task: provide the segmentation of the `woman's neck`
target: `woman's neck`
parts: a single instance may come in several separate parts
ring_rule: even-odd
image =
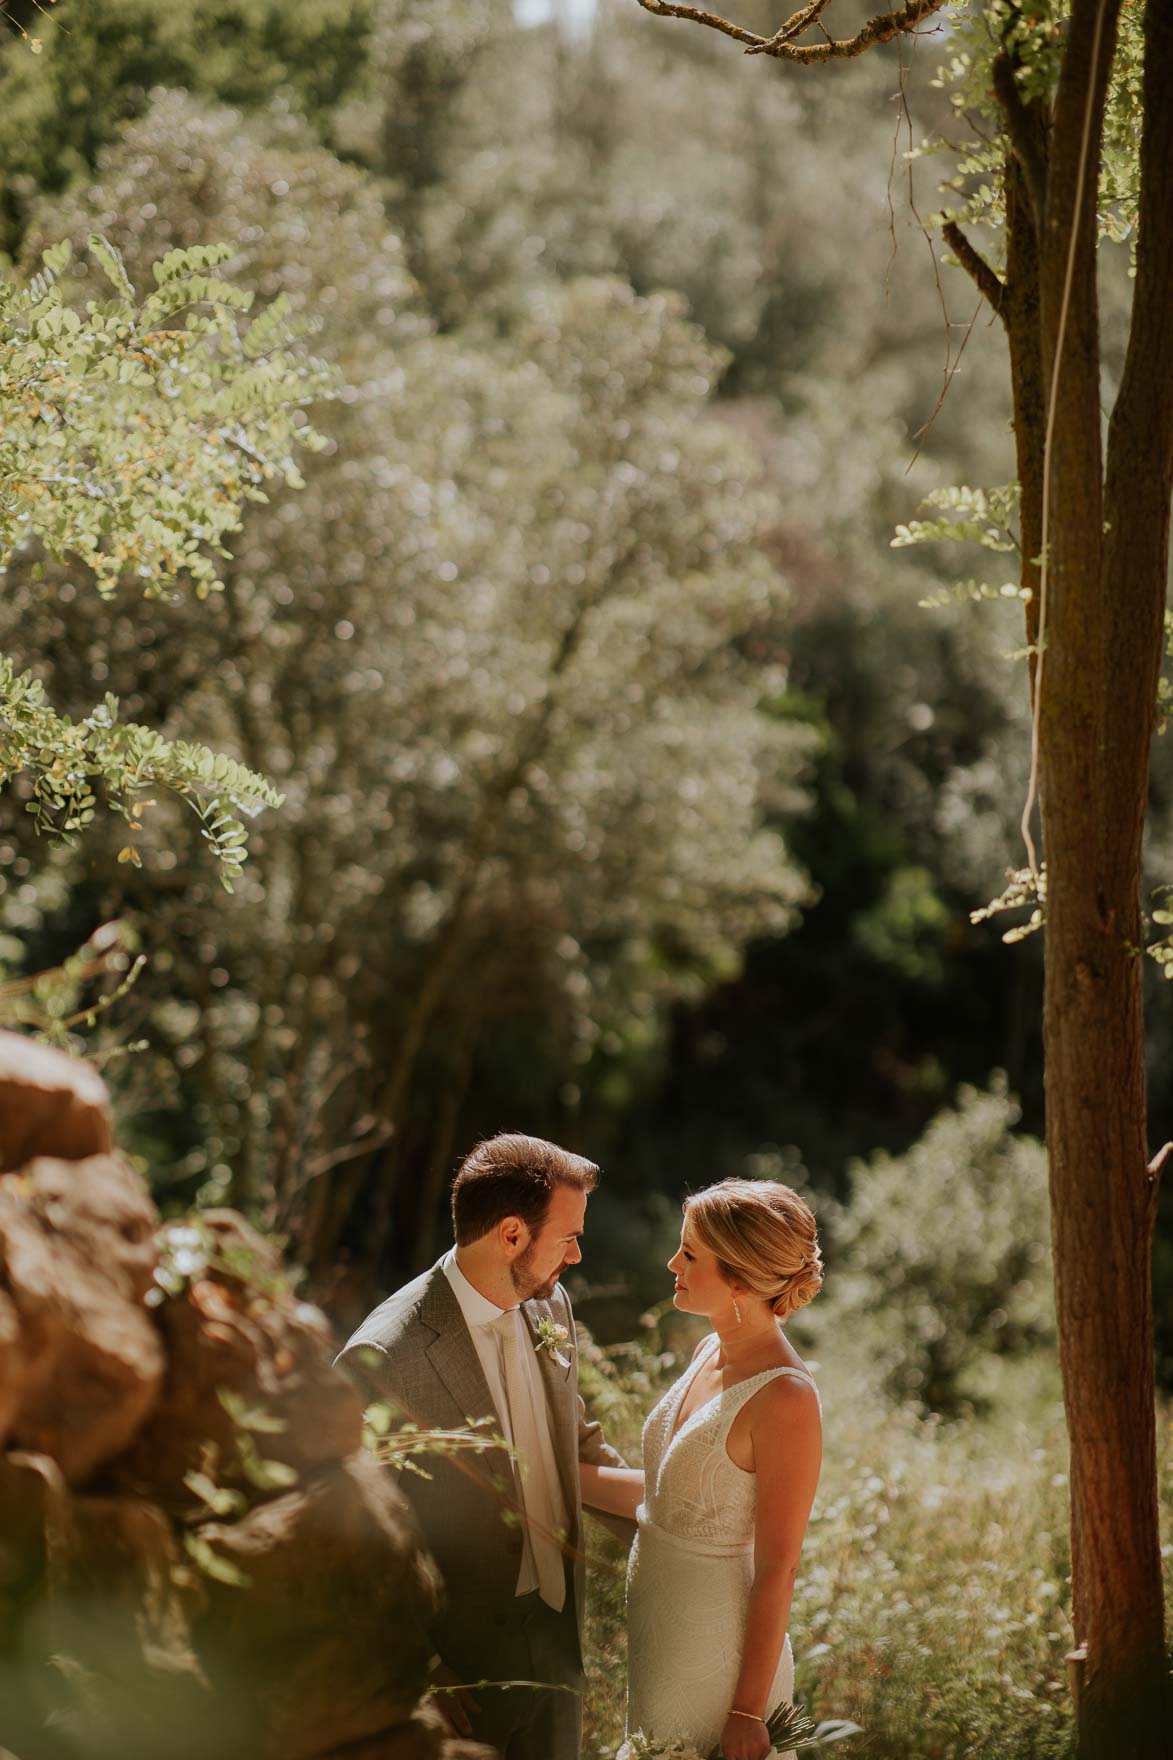
[[[740,1325],[734,1316],[713,1322],[719,1341],[717,1368],[729,1367],[735,1371],[759,1359],[778,1338],[779,1332],[778,1322],[771,1310],[763,1308],[759,1314],[744,1314]]]

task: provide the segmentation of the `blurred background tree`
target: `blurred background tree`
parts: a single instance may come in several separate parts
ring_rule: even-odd
[[[166,731],[182,724],[273,778],[287,802],[252,825],[254,860],[229,909],[164,805],[140,873],[98,837],[74,854],[35,841],[16,801],[4,802],[0,949],[11,973],[51,964],[112,914],[135,919],[149,966],[101,1044],[146,1036],[151,1050],[116,1067],[124,1133],[147,1158],[165,1204],[233,1198],[288,1235],[341,1322],[440,1248],[447,1173],[482,1132],[521,1123],[589,1149],[607,1168],[595,1212],[596,1318],[622,1330],[637,1304],[605,1295],[608,1260],[648,1259],[631,1288],[647,1301],[680,1189],[752,1163],[800,1168],[813,1191],[847,1201],[859,1157],[904,1154],[957,1091],[1004,1067],[1030,1133],[1041,1132],[1038,960],[965,919],[1000,887],[1024,786],[1024,695],[1014,603],[918,605],[950,584],[952,561],[940,548],[888,549],[891,533],[941,481],[1003,482],[1014,468],[995,347],[964,277],[941,265],[939,293],[908,199],[907,151],[940,100],[919,81],[910,134],[894,54],[840,70],[832,85],[758,79],[713,111],[713,43],[609,4],[605,31],[522,25],[504,0],[157,7],[60,0],[41,55],[3,54],[0,148],[10,249],[25,263],[51,242],[108,229],[133,269],[172,245],[233,238],[231,273],[322,318],[316,347],[349,386],[322,421],[330,445],[306,466],[307,490],[251,512],[209,619],[177,605],[94,604],[62,578],[55,602],[37,598],[29,559],[8,570],[0,636],[67,706],[112,688],[138,720]],[[1169,840],[1165,766],[1156,779],[1155,858]],[[1170,1049],[1166,1006],[1151,1055]]]

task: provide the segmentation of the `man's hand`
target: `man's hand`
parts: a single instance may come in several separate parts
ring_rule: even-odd
[[[431,1672],[428,1689],[433,1695],[436,1704],[454,1736],[468,1738],[473,1734],[472,1716],[481,1710],[479,1702],[466,1690],[436,1690],[455,1688],[459,1677],[446,1663],[438,1662]]]

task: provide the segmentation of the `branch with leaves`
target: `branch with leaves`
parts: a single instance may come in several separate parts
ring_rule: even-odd
[[[70,1050],[77,1028],[93,1028],[132,988],[147,961],[137,950],[137,939],[130,925],[117,921],[101,925],[81,947],[58,966],[29,975],[0,981],[0,1027],[32,1031],[51,1044]],[[125,1044],[92,1061],[103,1063],[138,1047]],[[107,986],[95,995],[90,994],[99,985]]]
[[[304,331],[280,299],[246,324],[251,296],[213,273],[231,252],[224,244],[175,249],[154,265],[155,290],[140,301],[117,249],[96,235],[89,248],[110,289],[110,298],[88,301],[83,314],[66,302],[60,281],[71,256],[67,243],[45,252],[42,269],[26,287],[0,282],[0,341],[6,370],[0,401],[0,565],[34,542],[58,562],[80,561],[106,598],[128,579],[150,597],[172,597],[187,580],[201,599],[221,586],[216,565],[248,502],[264,502],[272,481],[301,486],[294,449],[325,444],[304,416],[306,404],[331,392],[333,375],[304,348]],[[247,834],[239,816],[282,801],[266,779],[201,745],[169,741],[147,728],[118,721],[118,702],[111,696],[78,723],[55,711],[32,673],[0,655],[0,788],[24,773],[32,782],[28,807],[40,831],[67,838],[89,827],[100,797],[139,831],[146,790],[161,786],[182,797],[197,815],[227,890],[242,871]],[[119,859],[140,861],[133,839]]]
[[[211,272],[231,254],[227,244],[173,250],[154,266],[155,290],[140,302],[116,248],[94,235],[89,249],[110,286],[112,298],[88,301],[84,316],[66,302],[59,280],[71,257],[67,242],[45,252],[42,269],[25,288],[0,282],[0,342],[5,360],[0,453],[0,562],[33,539],[58,561],[80,560],[107,597],[124,578],[140,584],[148,596],[166,596],[189,578],[201,598],[221,586],[213,557],[225,557],[224,537],[239,528],[244,504],[267,499],[265,486],[277,479],[299,487],[294,447],[325,444],[304,418],[305,405],[332,389],[329,369],[306,353],[285,301],[277,300],[249,324],[240,323],[252,297]]]
[[[247,857],[247,832],[238,814],[253,815],[263,806],[281,806],[283,798],[264,777],[200,744],[168,740],[147,727],[119,721],[119,701],[109,694],[85,719],[75,723],[49,705],[42,685],[28,672],[17,674],[10,660],[0,653],[0,788],[24,774],[32,792],[26,804],[40,832],[67,841],[86,829],[95,817],[99,789],[108,807],[126,818],[131,833],[141,831],[150,789],[163,788],[180,797],[192,810],[217,862],[223,887],[230,893]],[[119,860],[142,865],[134,839],[121,850]]]

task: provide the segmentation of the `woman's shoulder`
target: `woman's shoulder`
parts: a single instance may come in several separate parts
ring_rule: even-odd
[[[769,1377],[747,1403],[751,1424],[762,1422],[772,1425],[776,1422],[817,1424],[822,1413],[818,1392],[809,1370],[788,1364],[766,1373]]]

